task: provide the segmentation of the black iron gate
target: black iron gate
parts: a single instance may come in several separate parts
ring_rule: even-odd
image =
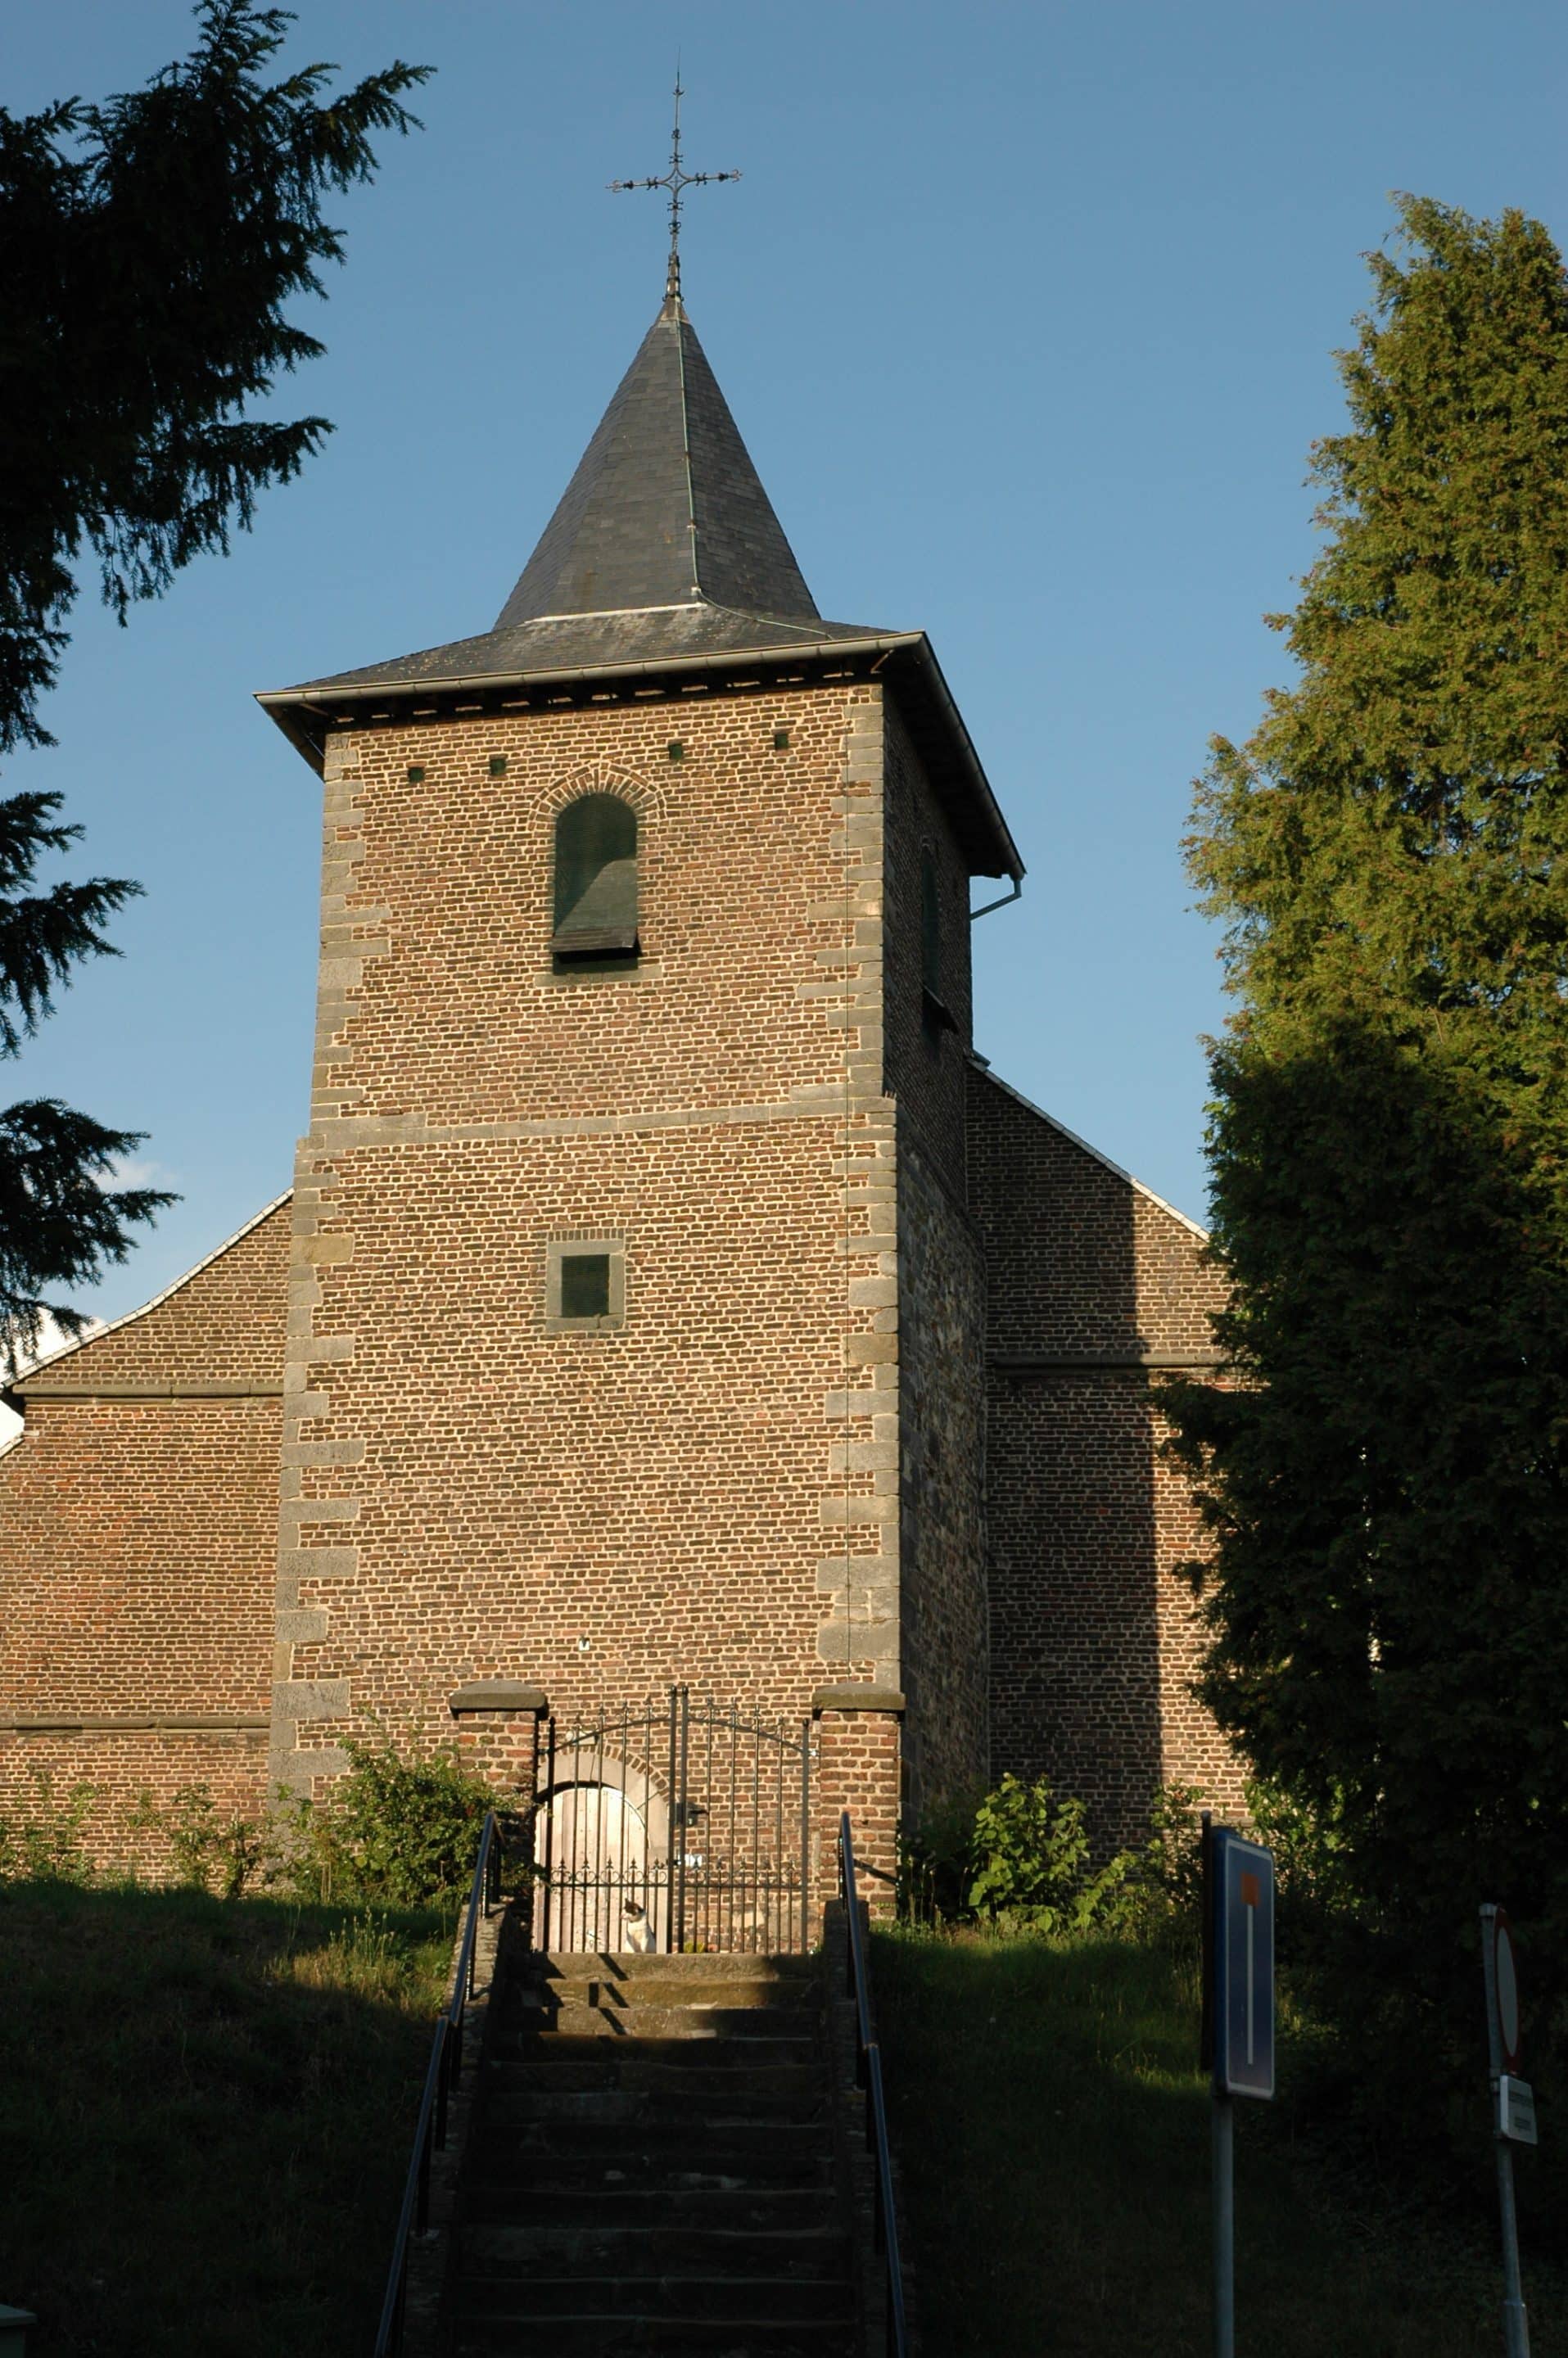
[[[574,1952],[633,1950],[782,1952],[804,1951],[809,1939],[811,1719],[769,1721],[699,1699],[679,1685],[660,1704],[620,1706],[574,1728],[547,1721],[533,1847],[539,1883],[534,1915],[536,1946]]]

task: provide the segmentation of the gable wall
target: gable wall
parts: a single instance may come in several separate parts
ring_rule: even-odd
[[[0,1809],[32,1806],[38,1772],[50,1776],[59,1795],[84,1779],[97,1793],[91,1831],[101,1864],[158,1863],[158,1846],[133,1835],[129,1813],[144,1791],[163,1804],[180,1785],[205,1781],[223,1809],[260,1810],[264,1796],[288,1227],[285,1204],[141,1317],[109,1330],[24,1381],[24,1435],[0,1456]]]
[[[1174,1567],[1202,1552],[1203,1537],[1184,1481],[1160,1455],[1165,1429],[1144,1359],[1201,1366],[1214,1356],[1208,1320],[1221,1295],[1197,1232],[977,1065],[970,1076],[969,1163],[972,1209],[985,1240],[988,1282],[987,1533],[989,1563],[993,1774],[1049,1775],[1060,1790],[1084,1798],[1102,1844],[1135,1839],[1144,1829],[1150,1798],[1162,1782],[1194,1783],[1222,1805],[1239,1798],[1236,1761],[1190,1691],[1202,1643],[1189,1589]]]

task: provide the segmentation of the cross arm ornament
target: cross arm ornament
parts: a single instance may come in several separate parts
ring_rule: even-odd
[[[741,171],[689,172],[684,168],[680,135],[680,102],[685,93],[676,73],[671,161],[665,175],[612,181],[608,185],[612,193],[636,189],[665,189],[669,195],[670,246],[665,291],[666,298],[679,299],[681,293],[679,249],[680,222],[683,192],[690,187],[740,179]]]

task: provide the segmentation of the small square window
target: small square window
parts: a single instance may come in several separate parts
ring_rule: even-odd
[[[546,1329],[550,1332],[597,1331],[616,1328],[623,1323],[625,1293],[623,1244],[618,1239],[600,1237],[551,1240],[546,1247]]]
[[[503,753],[491,753],[488,765],[490,777],[498,778],[506,774],[508,757]]]
[[[561,1260],[560,1314],[566,1318],[607,1317],[610,1313],[610,1287],[611,1258],[608,1252],[565,1252]]]
[[[408,784],[416,785],[424,783],[426,778],[426,768],[420,764],[411,764],[407,766],[406,776]]]
[[[773,739],[773,748],[778,751],[788,750],[791,742],[790,730],[786,727],[774,729]]]
[[[684,759],[685,752],[684,742],[680,741],[670,741],[666,746],[667,757],[672,763],[678,763]]]

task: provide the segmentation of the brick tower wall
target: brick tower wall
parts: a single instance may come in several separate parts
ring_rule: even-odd
[[[880,693],[851,684],[537,709],[333,734],[327,746],[323,958],[312,1121],[296,1187],[278,1613],[286,1671],[275,1694],[275,1769],[301,1789],[339,1765],[337,1737],[367,1727],[449,1736],[448,1694],[471,1679],[536,1681],[562,1719],[676,1682],[793,1715],[833,1676],[880,1677],[897,1630],[845,1615],[841,1533],[878,1589],[897,1469],[841,1454],[845,1415],[858,1442],[896,1396],[896,1314],[863,1280],[891,1251],[892,1115],[880,1092]],[[551,969],[551,860],[556,814],[582,791],[622,793],[639,812],[641,961],[631,973],[558,975]],[[573,1236],[624,1245],[625,1320],[607,1332],[552,1331],[546,1314],[548,1249]]]
[[[987,1672],[988,1620],[982,1511],[984,1443],[984,1280],[979,1238],[967,1209],[967,1065],[972,1028],[968,870],[918,756],[895,712],[890,713],[886,750],[885,1087],[897,1105],[901,1452],[901,1576],[906,1809],[914,1817],[935,1801],[984,1783],[989,1759]],[[934,974],[922,925],[922,863],[935,865],[939,913]]]
[[[93,1789],[86,1839],[97,1866],[163,1870],[168,1844],[130,1824],[142,1796],[163,1808],[182,1785],[205,1784],[222,1811],[255,1814],[263,1807],[289,1221],[287,1204],[276,1206],[159,1302],[25,1379],[23,1433],[0,1457],[0,1813],[38,1814],[41,1777],[50,1780],[57,1804],[81,1783]]]
[[[990,1569],[993,1773],[1048,1774],[1061,1790],[1083,1797],[1102,1845],[1136,1838],[1146,1827],[1149,1801],[1162,1782],[1193,1784],[1223,1807],[1239,1800],[1238,1764],[1191,1691],[1202,1645],[1191,1593],[1174,1567],[1202,1552],[1202,1534],[1184,1477],[1160,1455],[1164,1432],[1151,1377],[1160,1365],[1201,1368],[1214,1359],[1210,1316],[1221,1298],[1217,1274],[1204,1263],[1202,1234],[979,1066],[970,1068],[970,1197],[984,1239],[989,1277],[987,1520]]]

